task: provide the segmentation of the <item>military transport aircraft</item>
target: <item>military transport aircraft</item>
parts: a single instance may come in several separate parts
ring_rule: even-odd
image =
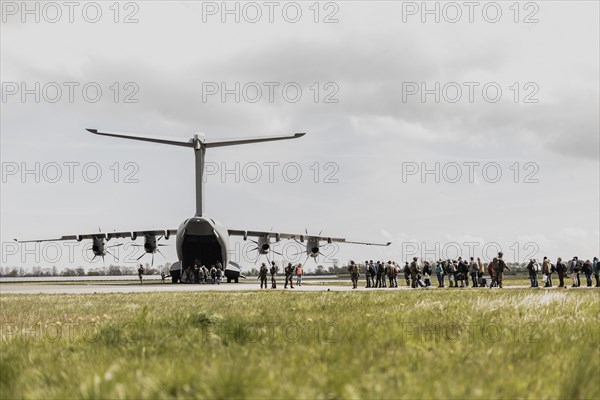
[[[193,265],[196,260],[209,267],[220,262],[224,267],[227,280],[237,282],[241,272],[241,267],[229,258],[229,237],[238,236],[244,239],[256,238],[257,250],[260,255],[269,254],[274,239],[278,243],[281,239],[295,240],[306,245],[306,257],[317,257],[320,253],[320,244],[333,242],[380,246],[389,246],[391,242],[377,243],[349,241],[344,238],[315,235],[229,229],[215,220],[203,214],[203,179],[206,149],[220,147],[300,138],[306,133],[296,133],[292,135],[271,136],[216,140],[206,140],[203,134],[197,134],[187,142],[174,140],[129,135],[128,134],[101,132],[95,129],[86,129],[92,133],[98,135],[137,140],[176,146],[187,147],[194,149],[195,162],[196,212],[194,216],[182,222],[177,229],[113,232],[102,232],[87,234],[66,235],[55,239],[47,239],[20,241],[15,239],[18,243],[33,242],[91,239],[94,257],[104,257],[108,252],[106,242],[114,238],[130,238],[135,241],[139,237],[144,237],[144,249],[146,253],[154,255],[158,249],[158,241],[162,238],[168,240],[172,235],[176,235],[176,249],[178,261],[171,266],[171,276],[174,283],[180,280],[185,269]]]

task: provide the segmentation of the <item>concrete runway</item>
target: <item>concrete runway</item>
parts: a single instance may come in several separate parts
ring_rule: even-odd
[[[261,291],[258,282],[234,283],[217,285],[177,284],[167,283],[163,284],[154,282],[141,285],[137,283],[99,283],[77,284],[56,284],[0,283],[0,294],[84,294],[107,293],[134,293],[157,292],[181,292],[256,291]],[[325,281],[320,284],[314,282],[310,285],[296,286],[292,289],[284,289],[282,284],[278,282],[277,290],[300,292],[345,291],[353,291],[350,281],[345,286],[330,285],[331,281]],[[405,286],[392,289],[388,288],[380,289],[359,287],[356,291],[376,291],[412,290]],[[506,286],[505,289],[528,289],[528,286],[520,285],[518,286]],[[435,286],[428,289],[419,290],[436,290]],[[473,288],[465,288],[461,290],[469,291]],[[266,291],[271,289],[261,289]]]
[[[20,283],[0,284],[0,294],[83,294],[106,293],[133,293],[156,292],[205,292],[209,291],[213,292],[222,291],[260,291],[259,282],[254,283],[240,283],[236,284],[232,283],[223,283],[219,285],[177,284],[167,283],[163,284],[157,283],[148,283],[141,285],[138,283],[111,283],[67,284],[22,284]],[[284,289],[282,284],[278,283],[277,290],[296,291],[312,292],[317,291],[343,291],[352,290],[351,282],[346,286],[326,285],[312,285],[294,286],[294,289]],[[265,291],[274,289],[261,289]]]

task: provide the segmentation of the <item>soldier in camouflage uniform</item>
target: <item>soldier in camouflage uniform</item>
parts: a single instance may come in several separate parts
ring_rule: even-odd
[[[285,274],[285,281],[284,288],[287,288],[288,282],[289,282],[291,288],[294,288],[292,278],[293,280],[293,271],[294,269],[291,263],[288,263],[284,270]]]
[[[276,275],[278,271],[278,269],[273,260],[271,263],[271,266],[270,271],[271,277],[272,289],[276,289]]]
[[[259,271],[259,276],[261,283],[261,290],[263,287],[263,283],[265,290],[267,287],[267,276],[268,270],[266,265],[264,264],[266,263],[262,263],[262,264]]]
[[[494,270],[496,275],[496,280],[499,288],[502,288],[503,277],[503,273],[505,269],[509,270],[510,272],[510,268],[507,266],[502,258],[504,253],[500,252],[499,252],[494,266]]]
[[[357,263],[356,265],[354,261],[350,261],[350,265],[348,268],[350,273],[353,286],[353,289],[356,289],[358,284],[359,273],[359,269]]]
[[[413,257],[413,260],[410,265],[411,281],[411,287],[416,289],[417,285],[418,275],[420,271],[419,268],[417,261],[418,259],[417,257]]]

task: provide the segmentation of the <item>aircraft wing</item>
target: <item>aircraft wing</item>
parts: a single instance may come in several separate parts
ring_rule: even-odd
[[[58,238],[44,239],[21,240],[15,239],[13,240],[19,243],[39,242],[60,241],[75,240],[80,241],[84,239],[92,239],[96,238],[98,239],[102,238],[108,240],[114,238],[134,238],[146,236],[158,236],[175,235],[178,231],[175,229],[169,229],[167,230],[149,230],[113,232],[101,232],[86,234],[64,235]]]
[[[250,231],[230,229],[228,231],[230,236],[242,236],[244,239],[248,237],[260,237],[272,239],[278,241],[282,239],[297,240],[301,242],[310,238],[315,238],[321,241],[342,243],[377,246],[389,246],[392,242],[373,242],[351,241],[345,238],[306,234],[287,233],[260,231]]]

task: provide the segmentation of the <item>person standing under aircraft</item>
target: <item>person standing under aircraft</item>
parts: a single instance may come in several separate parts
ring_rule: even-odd
[[[365,262],[365,266],[366,284],[366,288],[370,288],[372,286],[371,283],[371,266],[368,260],[366,260]]]
[[[600,263],[598,257],[594,257],[593,260],[593,271],[596,282],[595,288],[596,287],[600,287]]]
[[[301,263],[300,263],[296,266],[295,271],[297,283],[297,286],[301,286],[303,273],[303,269]]]
[[[262,264],[259,271],[259,277],[261,282],[260,284],[260,288],[262,289],[264,283],[264,289],[267,289],[267,276],[268,270],[266,265],[264,264],[266,263],[262,263]]]
[[[278,271],[278,269],[274,261],[272,261],[270,270],[271,278],[272,289],[276,289],[276,275]]]
[[[497,273],[495,269],[496,268],[497,260],[498,260],[495,256],[492,261],[488,265],[488,273],[490,276],[490,288],[497,286]]]
[[[350,261],[350,265],[348,268],[350,273],[353,286],[353,290],[357,288],[359,275],[359,270],[358,266],[354,261]]]
[[[290,286],[293,290],[293,267],[291,263],[287,263],[289,264],[284,268],[285,278],[285,280],[284,289],[286,289],[289,281],[290,285]],[[274,264],[274,260],[272,263]]]
[[[216,265],[211,265],[210,271],[210,275],[212,280],[212,284],[215,284],[217,279],[217,270],[215,266]]]
[[[138,270],[138,274],[140,282],[140,284],[143,284],[143,279],[144,269],[142,264],[140,264]]]

